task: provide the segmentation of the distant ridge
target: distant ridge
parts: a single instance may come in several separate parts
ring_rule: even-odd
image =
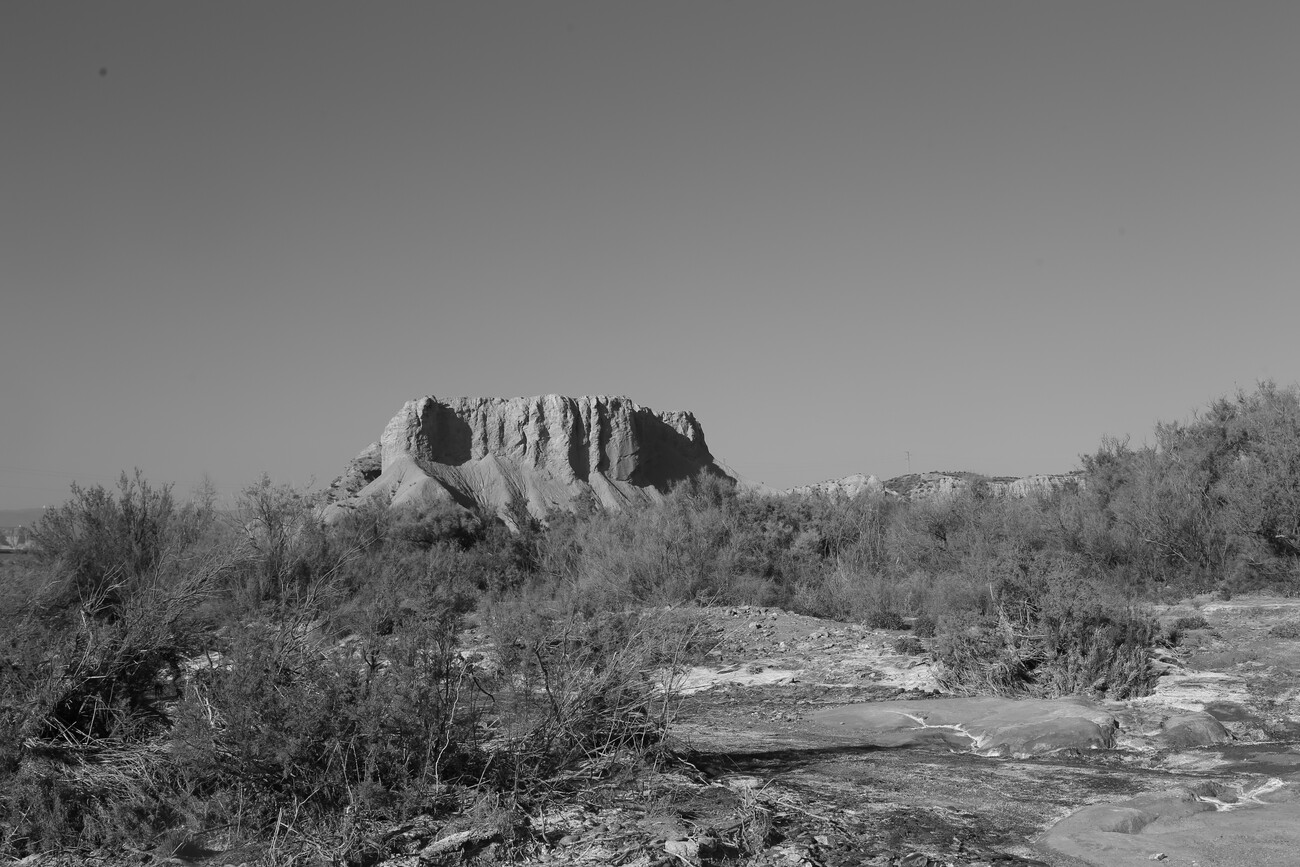
[[[975,473],[960,471],[943,471],[903,475],[883,482],[885,490],[909,499],[932,499],[949,497],[966,490],[972,489],[992,497],[1022,497],[1035,495],[1042,496],[1060,490],[1082,487],[1084,483],[1082,470],[1061,474],[1039,474],[1023,477],[988,477]]]
[[[854,498],[863,494],[873,493],[919,500],[951,497],[965,490],[974,490],[991,497],[1021,497],[1046,494],[1084,485],[1082,470],[1059,474],[1040,474],[1023,477],[989,477],[967,471],[939,471],[904,475],[881,482],[875,475],[856,474],[810,485],[798,486],[778,492],[769,490],[765,493],[799,496],[825,496],[833,499]]]

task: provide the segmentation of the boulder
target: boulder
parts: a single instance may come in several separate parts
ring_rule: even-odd
[[[1063,752],[1113,748],[1119,723],[1112,714],[1081,698],[1048,700],[977,697],[869,703],[817,711],[812,717],[820,727],[831,727],[840,737],[864,744],[886,747],[920,747],[931,746],[972,751],[985,755],[1021,757]]]
[[[1185,748],[1212,745],[1231,741],[1232,737],[1218,719],[1206,712],[1191,712],[1170,717],[1162,725],[1162,738],[1168,746],[1175,748]]]
[[[1036,847],[1067,864],[1100,867],[1136,867],[1156,861],[1235,867],[1295,864],[1300,844],[1300,800],[1296,800],[1294,784],[1278,783],[1267,797],[1253,797],[1238,805],[1234,795],[1213,782],[1142,795],[1124,802],[1088,806],[1059,821],[1036,841]]]

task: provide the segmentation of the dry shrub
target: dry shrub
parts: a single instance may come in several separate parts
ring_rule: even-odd
[[[528,596],[497,600],[487,615],[497,643],[501,671],[494,688],[496,731],[493,762],[500,785],[511,789],[532,786],[576,766],[610,767],[651,757],[660,747],[674,710],[673,695],[677,670],[693,652],[692,643],[699,638],[698,620],[688,612],[671,610],[632,610],[587,616],[575,605]]]
[[[1269,635],[1278,638],[1291,640],[1300,639],[1300,621],[1293,621],[1279,623],[1270,628]]]
[[[1151,649],[1161,636],[1157,622],[1147,614],[1111,597],[1073,562],[1050,559],[1016,581],[1005,580],[990,592],[997,608],[990,614],[950,614],[940,619],[934,650],[941,683],[952,691],[967,694],[1028,694],[1043,697],[1089,694],[1123,698],[1148,694],[1156,678],[1151,662]]]

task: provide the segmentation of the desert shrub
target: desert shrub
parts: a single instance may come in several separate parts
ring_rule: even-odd
[[[1155,430],[1156,445],[1134,450],[1124,442],[1107,439],[1097,453],[1083,458],[1086,484],[1068,534],[1072,542],[1098,562],[1123,566],[1150,591],[1169,584],[1183,594],[1215,589],[1233,592],[1265,588],[1290,592],[1300,574],[1300,387],[1281,388],[1266,380],[1253,392],[1239,391],[1234,397],[1218,399],[1190,421],[1161,423]]]
[[[673,711],[671,696],[676,668],[699,649],[691,649],[700,636],[690,612],[626,610],[589,616],[571,602],[520,596],[496,600],[486,615],[496,640],[501,671],[493,692],[502,747],[496,751],[494,769],[500,786],[512,788],[533,785],[579,763],[642,760],[659,747]]]
[[[1048,558],[1014,579],[1004,579],[991,595],[995,606],[991,612],[948,616],[940,619],[934,653],[943,686],[960,693],[1029,694],[1039,696],[1103,694],[1116,698],[1147,694],[1156,678],[1151,665],[1151,649],[1160,634],[1154,619],[1110,595],[1106,586],[1076,561]]]
[[[873,595],[862,578],[844,569],[822,568],[810,568],[804,570],[794,586],[793,592],[775,604],[795,612],[812,616],[846,621],[865,618],[874,609],[871,603]]]
[[[918,638],[912,635],[901,636],[893,641],[891,646],[896,653],[907,655],[918,655],[925,652],[925,646]]]
[[[244,611],[257,611],[267,604],[293,609],[325,588],[322,579],[334,575],[341,554],[322,526],[311,500],[290,486],[273,482],[265,473],[257,482],[245,488],[237,497],[237,520],[242,542],[249,552],[231,586],[233,598]]]
[[[894,611],[888,610],[874,611],[868,616],[865,622],[867,626],[874,629],[891,630],[906,630],[909,626],[902,616]]]
[[[1192,615],[1179,617],[1167,626],[1164,637],[1164,643],[1170,646],[1177,646],[1182,643],[1188,632],[1209,629],[1209,624],[1202,615]]]
[[[174,502],[170,486],[152,488],[137,468],[133,477],[122,472],[116,493],[97,485],[84,489],[73,483],[69,501],[45,512],[33,534],[36,555],[52,578],[46,603],[54,610],[76,604],[98,616],[113,616],[115,606],[131,592],[132,583],[150,577],[164,557],[190,547],[202,534],[214,516],[210,497],[181,507]]]
[[[477,702],[472,694],[472,676],[455,651],[453,622],[408,622],[388,637],[368,636],[344,647],[325,647],[315,623],[263,622],[232,630],[219,663],[197,673],[183,705],[175,736],[186,775],[205,782],[227,810],[236,808],[229,800],[238,795],[243,823],[265,827],[286,808],[307,819],[320,819],[348,808],[366,814],[383,811],[399,815],[416,805],[442,778],[459,778],[475,765]]]
[[[596,515],[576,527],[570,524],[571,534],[560,540],[565,552],[561,557],[544,550],[538,553],[538,562],[563,563],[564,571],[556,578],[579,590],[588,612],[620,609],[629,604],[663,605],[695,600],[736,601],[731,579],[736,575],[734,538],[739,514],[731,485],[706,474],[678,485],[659,505],[642,505],[611,514]],[[541,547],[553,548],[549,540]]]
[[[1199,615],[1177,617],[1171,627],[1179,632],[1183,632],[1208,628],[1209,624],[1203,616]]]
[[[936,623],[933,617],[928,614],[921,614],[915,618],[911,626],[914,635],[918,638],[933,638],[936,634]]]
[[[160,740],[170,730],[176,678],[183,660],[199,646],[203,632],[193,615],[229,564],[219,559],[188,564],[188,574],[168,557],[155,564],[152,578],[134,580],[116,596],[111,617],[57,618],[44,606],[33,606],[34,614],[15,624],[0,651],[0,707],[0,824],[13,851],[80,843],[118,843],[148,835],[159,824],[177,820],[180,799],[172,796],[172,763]]]
[[[1292,640],[1296,639],[1300,639],[1300,621],[1287,621],[1276,624],[1270,628],[1269,633],[1273,637]]]

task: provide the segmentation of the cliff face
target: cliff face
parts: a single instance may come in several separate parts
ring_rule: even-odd
[[[697,420],[688,412],[655,412],[624,397],[571,397],[550,395],[526,398],[460,398],[444,401],[431,396],[408,401],[387,425],[378,441],[362,451],[330,488],[334,515],[359,501],[379,497],[394,505],[447,502],[503,509],[514,499],[523,498],[534,517],[572,508],[584,500],[611,509],[626,503],[659,500],[672,484],[704,470],[725,475],[714,463]]]

